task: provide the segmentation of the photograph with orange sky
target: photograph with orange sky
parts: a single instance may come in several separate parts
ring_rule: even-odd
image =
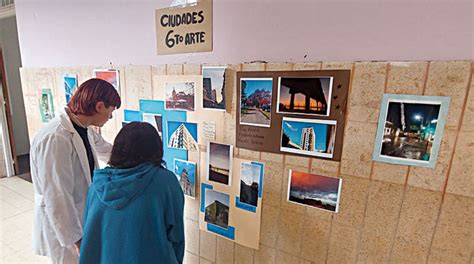
[[[290,113],[307,114],[329,116],[330,112],[330,107],[332,92],[332,87],[333,77],[279,77],[277,113]]]
[[[95,78],[101,79],[106,81],[110,83],[119,91],[119,72],[118,70],[110,69],[111,70],[105,69],[103,70],[99,69],[95,69],[94,72]]]
[[[288,194],[288,201],[322,209],[338,213],[339,204],[342,179],[324,176],[302,172],[290,170]]]

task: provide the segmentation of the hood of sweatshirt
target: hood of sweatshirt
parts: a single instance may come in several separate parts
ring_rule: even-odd
[[[95,171],[92,185],[101,202],[111,208],[118,210],[125,207],[132,202],[143,193],[150,183],[156,171],[157,167],[150,164],[142,164],[135,167],[126,169],[118,169],[109,167]]]

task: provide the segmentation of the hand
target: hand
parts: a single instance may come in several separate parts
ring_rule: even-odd
[[[76,250],[77,255],[79,256],[80,254],[80,248],[82,239],[78,240],[77,242],[75,242],[74,246]]]

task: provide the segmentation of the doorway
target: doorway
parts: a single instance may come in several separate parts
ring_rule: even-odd
[[[0,142],[1,146],[0,159],[0,177],[7,177],[15,175],[19,171],[14,138],[13,134],[12,123],[11,111],[8,93],[5,66],[4,62],[3,51],[0,46],[0,116]]]

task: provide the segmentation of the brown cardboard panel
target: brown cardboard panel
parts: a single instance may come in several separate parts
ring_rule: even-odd
[[[335,148],[332,158],[323,158],[337,161],[341,161],[342,147],[343,141],[345,112],[347,105],[349,81],[350,81],[350,70],[319,70],[317,71],[265,71],[243,72],[237,72],[237,80],[236,121],[236,128],[237,132],[236,147],[258,151],[301,156],[308,156],[306,155],[296,154],[280,151],[280,147],[282,123],[283,117],[299,118],[306,119],[332,120],[337,121]],[[333,76],[333,83],[330,107],[330,115],[326,116],[297,114],[277,113],[278,95],[278,77],[317,77],[320,76]],[[241,78],[261,78],[272,78],[272,93],[271,122],[270,127],[263,127],[248,125],[240,125],[240,102]]]
[[[196,3],[198,4],[182,7],[180,6],[160,9],[156,10],[156,15],[155,17],[156,27],[157,53],[160,55],[169,54],[199,52],[212,51],[213,35],[213,8],[212,0],[202,0]]]

